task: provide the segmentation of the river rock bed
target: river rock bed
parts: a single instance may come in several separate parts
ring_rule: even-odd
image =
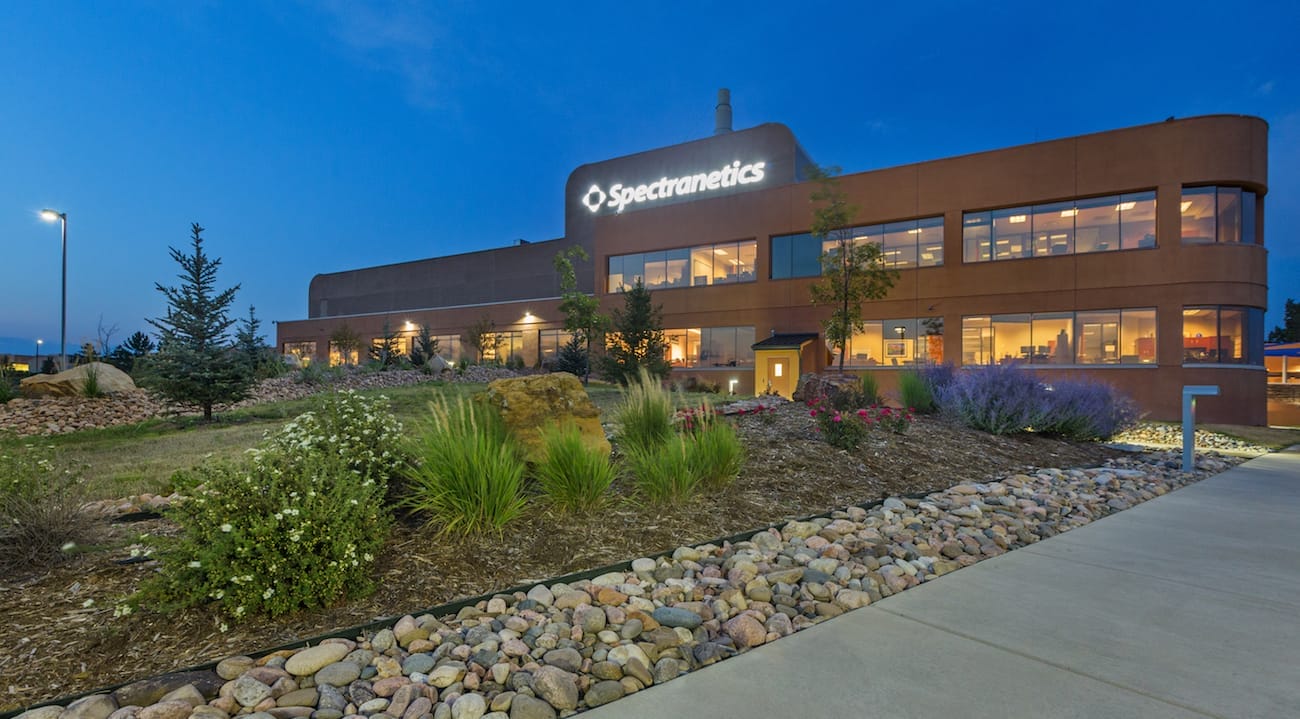
[[[1112,437],[1112,442],[1166,447],[1171,446],[1182,447],[1182,426],[1149,422],[1141,422],[1134,427]],[[1265,454],[1270,452],[1270,448],[1259,446],[1238,438],[1218,433],[1197,429],[1194,436],[1194,446],[1199,450],[1212,450],[1240,452],[1250,454]]]
[[[991,482],[960,484],[921,498],[891,497],[870,508],[850,507],[810,521],[793,521],[736,542],[680,547],[667,557],[635,559],[627,569],[572,583],[538,584],[529,590],[492,596],[451,616],[407,615],[381,630],[351,639],[329,639],[309,648],[276,652],[259,658],[230,657],[208,671],[157,677],[61,706],[40,707],[19,715],[24,719],[222,719],[238,715],[262,719],[400,719],[525,719],[565,716],[672,679],[985,559],[1077,527],[1227,469],[1240,460],[1201,455],[1194,473],[1182,474],[1174,452],[1155,452],[1121,457],[1095,469],[1044,469]]]

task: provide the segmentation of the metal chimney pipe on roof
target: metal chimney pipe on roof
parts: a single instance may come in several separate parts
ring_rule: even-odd
[[[718,100],[715,109],[715,126],[714,135],[720,135],[732,132],[732,110],[730,102],[730,93],[729,89],[723,88],[718,90]]]

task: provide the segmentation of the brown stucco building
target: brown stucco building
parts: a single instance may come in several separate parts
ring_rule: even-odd
[[[884,390],[895,388],[900,370],[930,361],[969,365],[1018,362],[1047,378],[1084,375],[1110,382],[1132,395],[1154,419],[1177,419],[1182,385],[1219,384],[1221,396],[1199,400],[1198,417],[1202,421],[1264,424],[1263,318],[1267,285],[1263,203],[1267,179],[1267,124],[1258,118],[1224,115],[1177,120],[842,176],[840,185],[857,207],[853,241],[879,243],[900,277],[886,299],[864,306],[868,324],[846,349],[845,364],[856,372],[875,372]],[[278,323],[280,349],[324,361],[331,357],[330,335],[344,322],[366,340],[381,336],[386,322],[408,348],[416,325],[428,325],[451,360],[462,356],[460,334],[479,318],[490,317],[500,333],[502,356],[518,356],[530,367],[551,358],[564,342],[553,256],[568,245],[584,246],[593,261],[578,268],[580,281],[608,310],[621,305],[619,289],[641,279],[661,306],[675,377],[695,376],[739,392],[770,389],[789,395],[799,374],[838,362],[822,340],[820,321],[830,312],[809,302],[823,244],[808,233],[812,215],[809,159],[786,126],[766,125],[579,167],[567,182],[565,236],[558,240],[316,276],[309,289],[309,319]]]

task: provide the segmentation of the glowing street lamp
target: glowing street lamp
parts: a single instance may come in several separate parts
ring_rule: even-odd
[[[61,221],[62,229],[62,286],[60,364],[60,371],[66,370],[66,292],[67,284],[66,280],[67,272],[67,213],[53,210],[48,208],[41,211],[41,218],[48,222]]]
[[[43,339],[36,339],[36,345],[37,349],[36,354],[34,365],[35,369],[33,373],[39,372],[41,364],[40,363],[41,347],[43,344]]]

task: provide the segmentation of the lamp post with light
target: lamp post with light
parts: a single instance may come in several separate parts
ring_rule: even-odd
[[[36,339],[36,356],[35,358],[33,374],[39,373],[41,365],[40,363],[41,347],[43,344],[43,339]]]
[[[41,213],[42,219],[48,222],[61,221],[62,237],[62,285],[61,318],[60,363],[59,367],[60,371],[66,370],[66,321],[67,257],[67,213],[44,208]]]

